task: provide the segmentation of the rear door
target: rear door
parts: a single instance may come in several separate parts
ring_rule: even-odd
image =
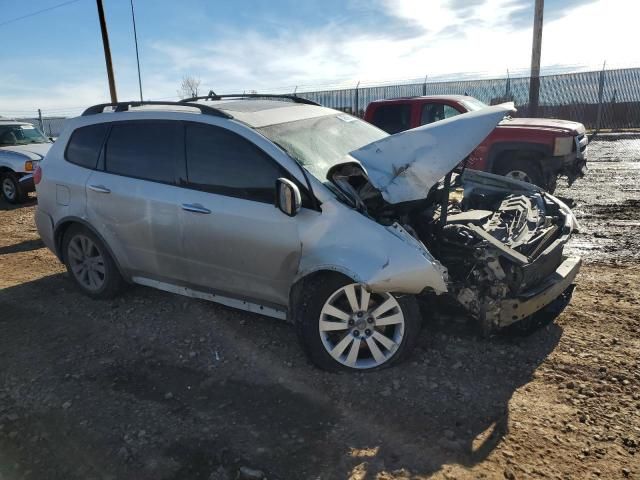
[[[141,276],[161,280],[186,280],[186,269],[181,254],[180,207],[177,201],[181,189],[176,184],[177,175],[184,158],[183,130],[180,121],[135,120],[112,123],[96,172],[92,172],[86,184],[87,198],[87,215],[91,224],[99,231],[113,251],[123,267],[134,276]]]
[[[189,277],[192,284],[239,297],[283,305],[287,305],[289,287],[298,267],[301,249],[296,219],[287,216],[274,206],[276,179],[288,176],[281,166],[254,144],[240,135],[222,127],[196,123],[185,123],[186,154],[186,177],[181,194],[182,222],[184,231],[184,253],[189,265]]]

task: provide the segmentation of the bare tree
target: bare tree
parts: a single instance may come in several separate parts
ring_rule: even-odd
[[[201,81],[200,79],[190,75],[185,75],[182,80],[180,88],[177,92],[181,99],[189,98],[198,96],[198,91]]]

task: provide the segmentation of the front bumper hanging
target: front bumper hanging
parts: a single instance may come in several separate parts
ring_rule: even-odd
[[[553,302],[565,292],[573,283],[582,263],[580,257],[572,257],[565,258],[552,275],[548,277],[546,281],[532,289],[524,292],[513,298],[506,298],[501,301],[499,323],[499,327],[505,327],[534,314]]]

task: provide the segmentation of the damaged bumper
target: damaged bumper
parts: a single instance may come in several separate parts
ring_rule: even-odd
[[[574,151],[569,155],[565,157],[561,174],[566,176],[570,187],[577,179],[584,177],[587,169],[587,154],[588,138],[585,133],[575,137],[575,144]]]
[[[520,293],[517,297],[511,298],[506,298],[501,301],[500,312],[498,321],[499,327],[505,327],[532,315],[541,310],[553,302],[565,292],[573,283],[582,263],[580,257],[567,257],[547,280],[540,284],[530,290]]]

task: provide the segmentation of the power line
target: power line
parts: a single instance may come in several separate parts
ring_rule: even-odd
[[[2,22],[0,22],[0,27],[4,26],[11,23],[27,18],[49,11],[80,1],[81,0],[68,0],[68,1],[60,3],[44,9],[40,10],[18,17]]]
[[[138,48],[137,33],[136,26],[134,9],[133,0],[130,0],[133,26],[134,37],[135,47],[137,66],[139,86],[140,101],[143,101],[142,87],[141,78],[140,65]]]

